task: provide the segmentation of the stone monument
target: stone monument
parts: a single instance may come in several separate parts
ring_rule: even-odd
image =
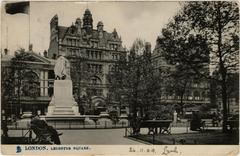
[[[74,98],[73,99],[72,87],[72,83],[70,75],[70,64],[68,60],[63,56],[59,55],[61,56],[56,60],[56,63],[54,69],[55,77],[54,86],[54,90],[52,98],[48,107],[48,112],[46,116],[49,117],[53,116],[52,117],[56,116],[61,117],[67,117],[78,116],[80,115],[78,106]]]

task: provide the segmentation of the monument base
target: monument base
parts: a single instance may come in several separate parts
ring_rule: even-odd
[[[50,103],[48,107],[48,112],[46,115],[46,117],[52,117],[56,116],[61,117],[67,117],[80,116],[79,109],[77,104],[72,95],[72,81],[70,80],[55,80],[54,83],[54,94]]]

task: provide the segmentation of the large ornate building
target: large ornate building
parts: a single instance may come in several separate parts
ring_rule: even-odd
[[[174,105],[178,107],[183,107],[183,113],[186,112],[194,110],[199,110],[199,108],[203,105],[210,105],[210,81],[201,79],[193,78],[194,77],[186,79],[183,83],[185,84],[179,84],[183,82],[172,82],[173,86],[175,83],[177,87],[172,88],[172,89],[166,86],[162,86],[162,94],[160,99],[162,104],[169,104]],[[163,77],[163,81],[167,81],[171,78],[169,76],[176,70],[174,66],[169,64],[166,60],[162,54],[162,49],[157,43],[153,51],[152,58],[152,62],[156,73],[160,73],[160,75],[166,76],[167,74],[167,78]],[[210,66],[206,65],[206,69],[203,70],[209,71],[209,67]],[[168,82],[164,82],[165,85]]]
[[[16,58],[16,56],[11,56],[7,54],[7,50],[1,57],[2,81],[2,86],[5,85],[6,87],[2,87],[2,93],[6,90],[9,84],[3,84],[8,77],[10,71],[14,68],[19,66],[19,63],[24,65],[21,69],[17,69],[17,72],[22,71],[23,76],[21,85],[15,86],[15,90],[13,94],[9,95],[10,93],[6,92],[6,96],[2,94],[2,102],[5,110],[7,114],[21,115],[25,112],[39,113],[43,115],[47,113],[47,107],[53,94],[54,73],[53,71],[55,60],[59,55],[63,55],[71,62],[71,78],[73,82],[73,90],[74,96],[79,105],[81,114],[97,114],[103,111],[120,111],[119,106],[117,102],[112,103],[108,97],[109,88],[108,77],[108,73],[116,69],[115,62],[119,59],[121,55],[126,56],[126,50],[122,46],[121,38],[115,28],[112,33],[105,32],[103,22],[98,22],[96,30],[93,27],[93,22],[92,15],[89,9],[86,9],[82,20],[78,17],[75,23],[68,27],[58,25],[58,16],[56,15],[50,20],[50,43],[48,51],[44,51],[44,57],[32,51],[32,46],[29,46],[29,51],[26,51],[17,56],[19,59],[16,65],[12,65],[12,58]],[[17,82],[16,79],[11,82]]]
[[[6,48],[4,54],[2,54],[1,59],[1,105],[6,114],[10,116],[20,116],[26,112],[38,113],[43,115],[47,112],[47,107],[50,101],[53,94],[53,83],[54,79],[53,68],[56,60],[49,59],[36,53],[32,51],[32,47],[27,51],[22,51],[12,56],[8,54],[8,50]]]
[[[126,51],[123,49],[121,38],[117,32],[115,28],[112,33],[110,33],[105,31],[103,22],[99,21],[95,30],[93,27],[93,20],[92,15],[89,9],[86,9],[82,20],[79,18],[76,19],[75,23],[68,27],[58,25],[59,18],[56,14],[50,21],[50,43],[48,53],[48,57],[55,59],[60,55],[65,55],[67,59],[71,61],[71,76],[73,81],[74,91],[75,97],[79,97],[81,100],[88,96],[88,102],[81,101],[82,105],[85,103],[84,109],[85,113],[88,109],[94,108],[93,109],[105,107],[106,109],[106,99],[108,96],[108,84],[107,75],[115,68],[114,63],[119,59],[121,55],[126,55]]]

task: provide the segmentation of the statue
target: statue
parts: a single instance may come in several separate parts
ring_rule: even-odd
[[[54,66],[55,79],[58,80],[63,80],[68,79],[68,80],[72,79],[70,77],[70,64],[69,62],[64,56],[60,55],[58,59],[56,61],[55,68]]]
[[[48,112],[46,115],[47,118],[53,118],[57,117],[58,120],[60,116],[62,118],[69,117],[76,117],[80,115],[78,105],[73,96],[73,90],[72,81],[70,77],[70,63],[64,56],[64,52],[63,55],[59,55],[58,59],[56,61],[54,69],[55,76],[53,95],[48,107]]]

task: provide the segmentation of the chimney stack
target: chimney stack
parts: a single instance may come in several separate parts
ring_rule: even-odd
[[[146,42],[145,47],[146,53],[151,53],[151,43],[150,42]]]
[[[8,49],[6,47],[4,50],[4,55],[8,55]]]
[[[29,52],[33,52],[33,45],[31,43],[29,46]]]
[[[44,49],[44,53],[43,53],[45,58],[48,58],[48,52],[45,50]]]

